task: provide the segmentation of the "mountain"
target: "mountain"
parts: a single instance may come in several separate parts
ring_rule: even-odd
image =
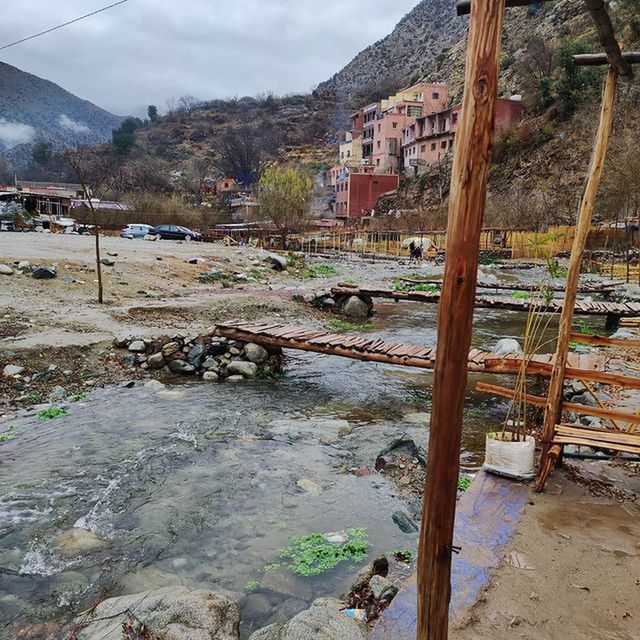
[[[455,8],[456,0],[423,0],[400,21],[389,35],[368,47],[360,53],[346,66],[327,81],[319,85],[318,91],[331,90],[342,96],[350,96],[377,85],[405,85],[419,80],[421,70],[429,66],[431,62],[445,55],[448,49],[461,40],[466,33],[468,20],[457,16]]]
[[[0,153],[14,159],[22,158],[30,153],[30,147],[33,142],[44,139],[53,143],[56,148],[79,142],[86,144],[99,144],[110,138],[112,129],[119,126],[123,118],[110,113],[85,100],[81,99],[53,83],[9,65],[0,62]]]

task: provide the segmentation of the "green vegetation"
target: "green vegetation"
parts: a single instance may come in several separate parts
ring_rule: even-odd
[[[420,282],[413,283],[406,281],[401,281],[399,280],[394,283],[394,290],[400,292],[415,292],[436,293],[440,293],[442,287],[438,284],[432,283],[418,283]]]
[[[305,537],[292,537],[289,546],[279,551],[279,556],[286,561],[278,565],[270,565],[264,570],[270,570],[279,566],[283,566],[295,573],[304,576],[314,576],[333,569],[339,564],[346,560],[361,562],[365,559],[369,545],[365,528],[347,529],[348,540],[342,544],[328,543],[320,533],[315,533]]]
[[[401,562],[408,564],[412,563],[416,557],[416,553],[410,550],[404,549],[394,549],[390,551],[389,550],[388,555],[392,556],[396,561]]]
[[[92,391],[92,389],[88,388],[76,394],[72,395],[69,399],[74,402],[80,402],[85,400]]]
[[[581,323],[580,326],[580,333],[583,335],[587,335],[591,336],[595,335],[595,331],[593,329],[589,324],[585,323]]]
[[[37,404],[42,401],[41,400],[41,396],[37,393],[33,392],[25,396],[24,403],[31,406]]]
[[[9,425],[7,428],[5,433],[0,434],[0,442],[7,442],[13,439],[15,434],[13,433],[15,430],[15,425]]]
[[[38,420],[47,420],[54,419],[60,417],[68,416],[69,414],[67,410],[63,408],[59,407],[53,407],[40,411],[37,415]]]
[[[324,277],[326,278],[333,277],[339,274],[339,270],[336,266],[323,264],[324,265],[312,265],[310,268],[313,273],[314,273],[314,277]]]
[[[373,324],[369,322],[356,323],[344,320],[337,318],[332,318],[328,320],[328,324],[335,329],[347,331],[351,330],[356,331],[369,329],[373,328]]]
[[[511,294],[511,297],[515,299],[519,299],[528,300],[530,296],[529,295],[528,293],[520,291],[516,291]]]
[[[458,483],[457,485],[458,491],[463,492],[467,490],[471,484],[472,483],[472,479],[466,476],[462,476],[458,478]]]
[[[260,587],[260,583],[256,581],[248,581],[244,586],[244,590],[249,593],[255,591]]]

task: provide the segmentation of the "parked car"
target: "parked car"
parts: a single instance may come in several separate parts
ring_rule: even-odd
[[[199,233],[191,230],[187,228],[173,225],[160,225],[152,228],[149,232],[149,234],[158,236],[162,239],[167,239],[192,241],[202,241],[202,235]]]
[[[147,235],[150,235],[152,229],[151,225],[141,224],[128,224],[121,232],[121,237],[130,239],[137,238],[143,238]]]

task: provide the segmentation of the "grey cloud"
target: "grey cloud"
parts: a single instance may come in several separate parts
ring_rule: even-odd
[[[336,72],[361,50],[390,32],[399,19],[417,4],[419,0],[370,0],[365,4],[351,0],[252,0],[194,0],[178,3],[173,0],[131,0],[126,4],[55,32],[6,50],[3,60],[24,70],[54,81],[70,91],[116,113],[127,114],[137,105],[156,104],[161,109],[169,98],[189,93],[205,99],[258,94],[269,90],[279,94],[307,91]],[[3,32],[17,38],[77,16],[107,4],[99,0],[67,0],[63,3],[53,3],[48,0],[26,0],[19,13],[9,12],[3,19]]]
[[[7,121],[5,118],[0,118],[0,142],[6,149],[10,149],[18,145],[30,142],[36,134],[35,129],[31,126],[23,123]]]

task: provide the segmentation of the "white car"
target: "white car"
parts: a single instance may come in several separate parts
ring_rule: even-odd
[[[125,227],[121,231],[120,237],[130,239],[139,238],[143,238],[148,235],[150,231],[153,227],[149,225],[143,224],[129,224]]]

